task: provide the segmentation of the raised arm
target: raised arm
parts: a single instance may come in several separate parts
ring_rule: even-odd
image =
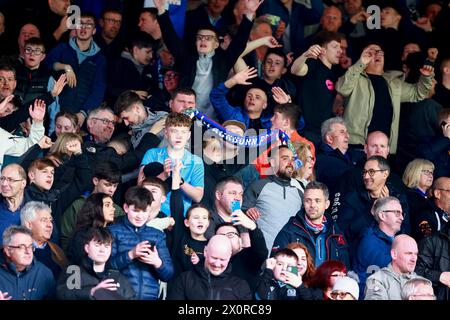
[[[291,69],[292,74],[299,76],[305,76],[308,72],[308,67],[306,64],[306,60],[310,58],[316,59],[318,58],[320,54],[324,53],[324,48],[323,48],[318,45],[313,45],[293,62]]]

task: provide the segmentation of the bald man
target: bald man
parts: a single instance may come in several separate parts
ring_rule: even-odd
[[[423,238],[431,235],[442,230],[449,220],[450,210],[450,177],[440,177],[434,181],[431,191],[432,197],[428,199],[428,204],[427,208],[418,212],[417,217],[412,217],[412,232],[418,242]]]
[[[416,241],[411,237],[407,235],[398,235],[393,241],[391,249],[391,255],[392,261],[388,266],[376,272],[369,277],[366,282],[365,300],[401,300],[401,288],[408,280],[419,277],[414,271],[416,265],[418,253],[418,247]]]
[[[0,235],[8,227],[12,225],[20,225],[20,211],[25,202],[24,197],[24,190],[27,183],[25,170],[19,164],[11,164],[4,167],[1,172],[0,183]]]
[[[253,298],[248,284],[245,280],[231,275],[231,267],[229,267],[229,263],[232,253],[232,248],[231,243],[227,237],[223,235],[215,235],[209,241],[207,245],[204,249],[204,263],[200,262],[194,266],[194,269],[182,273],[168,284],[168,300],[249,300]]]

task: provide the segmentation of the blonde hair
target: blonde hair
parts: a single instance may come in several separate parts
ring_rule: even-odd
[[[79,134],[66,132],[67,133],[61,133],[53,145],[50,149],[48,155],[51,155],[61,159],[64,155],[68,155],[68,151],[66,145],[67,143],[72,141],[77,140],[81,143],[82,143],[82,139],[80,135]]]
[[[405,170],[403,175],[402,180],[405,185],[410,188],[415,188],[419,186],[420,176],[422,170],[430,168],[433,172],[435,167],[433,163],[427,160],[418,158],[419,159],[415,159],[408,164]]]
[[[297,153],[298,158],[302,161],[303,165],[303,166],[295,171],[293,177],[296,178],[300,179],[302,178],[304,174],[306,169],[305,165],[307,161],[308,150],[312,157],[312,152],[311,147],[309,144],[302,142],[293,142],[294,147]],[[314,169],[311,175],[308,179],[308,181],[312,181],[316,180],[315,174]]]

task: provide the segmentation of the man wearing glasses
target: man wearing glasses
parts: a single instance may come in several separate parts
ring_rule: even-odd
[[[374,271],[387,266],[391,261],[390,251],[395,235],[400,231],[402,222],[404,221],[402,206],[396,197],[385,197],[376,200],[372,207],[371,212],[374,217],[377,224],[370,227],[365,231],[362,237],[357,250],[352,262],[353,270],[358,274],[359,280],[360,292],[364,292],[365,284],[367,277]]]
[[[34,247],[31,232],[27,229],[20,226],[12,226],[3,231],[3,247],[4,259],[0,265],[0,300],[37,300],[50,299],[54,298],[55,290],[55,280],[50,270],[41,263],[33,258]]]
[[[12,225],[20,225],[20,211],[25,202],[24,197],[24,192],[27,182],[26,178],[27,178],[25,170],[19,164],[11,164],[4,167],[2,170],[0,178],[0,190],[1,194],[0,199],[0,235],[8,227]]]
[[[417,232],[417,234],[426,237],[441,231],[450,220],[450,178],[446,177],[440,177],[434,181],[431,191],[431,196],[428,200],[429,205],[423,210],[419,212],[414,222],[414,228]],[[421,237],[416,240],[419,241]]]
[[[85,13],[81,15],[81,22],[76,29],[76,36],[70,39],[69,43],[62,43],[49,52],[45,61],[48,68],[58,73],[65,72],[68,86],[66,86],[59,97],[61,110],[65,111],[69,111],[76,114],[78,118],[80,127],[82,125],[87,115],[88,111],[101,105],[103,101],[106,87],[105,79],[106,67],[106,59],[100,51],[100,49],[93,39],[93,36],[96,32],[96,20],[93,15]]]
[[[122,14],[118,10],[112,9],[105,9],[102,14],[99,20],[99,24],[101,28],[101,32],[97,32],[94,36],[94,40],[101,49],[102,53],[105,57],[109,64],[116,58],[120,57],[120,55],[125,46],[125,42],[122,35],[120,31],[122,24]]]
[[[405,195],[397,191],[390,185],[386,183],[387,179],[390,174],[390,167],[388,161],[382,156],[375,155],[367,159],[362,174],[364,186],[348,193],[340,200],[340,206],[335,205],[332,209],[333,218],[336,219],[339,226],[343,230],[350,247],[350,256],[355,256],[358,245],[364,230],[376,222],[371,212],[371,209],[375,200],[389,196],[395,197],[400,201],[403,212],[403,221],[401,225],[401,232],[409,234],[410,230],[409,208]]]

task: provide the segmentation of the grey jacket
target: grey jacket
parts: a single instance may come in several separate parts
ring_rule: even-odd
[[[290,217],[294,216],[302,208],[303,194],[303,189],[297,180],[293,179],[287,180],[281,179],[274,175],[264,179],[255,181],[249,186],[245,192],[242,208],[244,212],[253,207],[257,208],[261,214],[261,216],[257,223],[264,236],[268,250],[272,248],[275,238],[279,232],[288,221]]]
[[[409,280],[415,278],[422,278],[414,272],[407,274],[399,274],[394,271],[391,262],[388,266],[381,269],[373,274],[367,279],[366,283],[365,296],[364,300],[401,300],[401,290],[404,284]]]

